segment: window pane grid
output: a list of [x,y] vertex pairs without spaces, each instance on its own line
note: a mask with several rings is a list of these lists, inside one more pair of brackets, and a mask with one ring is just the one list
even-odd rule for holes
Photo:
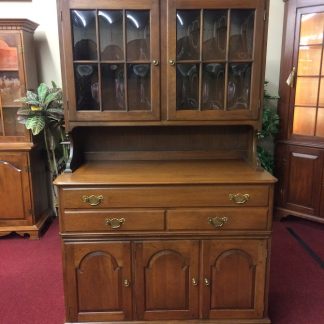
[[[198,111],[205,110],[230,110],[249,109],[250,102],[251,74],[253,64],[254,48],[253,40],[254,36],[255,10],[237,9],[222,9],[216,10],[198,9],[193,10],[177,10],[176,14],[177,26],[177,42],[176,46],[177,60],[176,68],[177,88],[177,110],[194,110]],[[189,34],[197,25],[201,29],[194,35]],[[186,66],[192,75],[184,73]]]
[[127,112],[131,110],[151,110],[151,53],[150,36],[151,16],[149,10],[104,10],[100,9],[86,10],[73,9],[71,13],[71,18],[73,41],[73,61],[76,86],[77,110],[90,111],[122,111]]
[[301,24],[299,42],[297,77],[293,124],[293,134],[305,136],[323,136],[324,132],[320,129],[324,126],[324,116],[321,109],[324,105],[324,92],[323,45],[324,13],[316,13],[314,14],[307,14],[301,15]]

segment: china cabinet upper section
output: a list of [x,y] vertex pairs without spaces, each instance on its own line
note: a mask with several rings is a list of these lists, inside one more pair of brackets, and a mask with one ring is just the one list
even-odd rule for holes
[[60,0],[62,61],[67,112],[67,121],[74,122],[87,121],[92,122],[163,121],[168,124],[177,121],[254,121],[258,119],[263,89],[263,74],[264,70],[267,0],[206,0],[202,1],[182,0],[105,1],[101,0]]
[[38,25],[26,19],[0,19],[0,143],[11,142],[25,142],[29,140],[30,136],[23,125],[17,121],[17,111],[21,105],[14,101],[25,94],[26,89],[30,89],[35,87],[37,83],[36,78],[36,70],[34,61],[33,37],[33,32]]
[[324,40],[323,34],[324,26],[324,6],[322,2],[318,1],[319,5],[310,5],[306,7],[297,8],[296,13],[295,22],[294,43],[289,50],[293,49],[291,73],[288,79],[291,89],[285,84],[286,92],[290,92],[289,104],[288,115],[284,122],[288,128],[287,137],[292,140],[313,141],[323,142],[324,134],[324,62],[323,58]]

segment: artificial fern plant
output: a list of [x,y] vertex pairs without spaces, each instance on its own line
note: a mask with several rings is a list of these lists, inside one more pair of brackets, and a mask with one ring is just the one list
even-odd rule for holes
[[68,150],[66,146],[59,144],[65,140],[64,115],[62,96],[62,89],[57,87],[55,83],[52,80],[52,87],[50,87],[44,83],[40,84],[35,92],[31,91],[26,91],[26,97],[15,100],[24,104],[22,107],[17,110],[17,118],[19,122],[25,125],[27,129],[31,130],[32,134],[36,136],[43,133],[44,141],[50,170],[53,178],[56,178],[59,173],[63,168],[68,158]]
[[262,128],[258,135],[259,143],[257,149],[257,153],[262,167],[268,171],[273,174],[274,168],[273,146],[274,136],[278,133],[279,129],[279,117],[274,106],[273,101],[279,99],[279,97],[270,95],[267,90],[267,86],[268,82],[265,80],[264,89],[264,101],[262,123]]

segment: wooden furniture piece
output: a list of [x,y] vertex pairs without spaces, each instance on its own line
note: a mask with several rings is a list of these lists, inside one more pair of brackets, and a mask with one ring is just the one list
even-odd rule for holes
[[71,140],[71,157],[66,172],[55,180],[59,193],[66,315],[66,322],[161,321],[175,320],[217,323],[269,323],[267,301],[274,178],[258,166],[256,155],[256,133],[260,126],[260,111],[263,87],[268,2],[261,0],[236,1],[192,0],[95,1],[61,0],[59,4],[61,54],[66,118]]
[[[324,121],[324,72],[323,47],[324,9],[323,2],[314,0],[309,1],[295,0],[288,0],[285,5],[285,23],[284,38],[281,67],[279,112],[281,120],[281,129],[276,152],[278,184],[276,194],[276,216],[281,217],[292,215],[324,223]],[[285,83],[289,76],[289,84]]]
[[31,239],[39,238],[39,233],[45,223],[52,214],[48,187],[49,181],[44,162],[46,158],[32,141],[31,136],[25,129],[24,125],[18,123],[16,114],[20,104],[15,99],[22,97],[28,89],[37,87],[37,78],[33,44],[33,32],[38,25],[26,19],[0,19],[0,26],[0,236],[15,232],[21,235],[28,234]]

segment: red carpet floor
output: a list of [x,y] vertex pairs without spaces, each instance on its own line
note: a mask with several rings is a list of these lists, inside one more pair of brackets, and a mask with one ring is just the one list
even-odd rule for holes
[[[40,241],[31,241],[23,239],[15,235],[8,237],[0,238],[0,324],[64,324],[63,292],[60,247],[57,221],[55,221]],[[324,255],[324,226],[301,220],[292,219],[287,221],[274,223],[274,228],[272,249],[269,303],[269,311],[273,324],[324,324],[324,270],[289,232],[286,227],[291,228],[323,261]]]

